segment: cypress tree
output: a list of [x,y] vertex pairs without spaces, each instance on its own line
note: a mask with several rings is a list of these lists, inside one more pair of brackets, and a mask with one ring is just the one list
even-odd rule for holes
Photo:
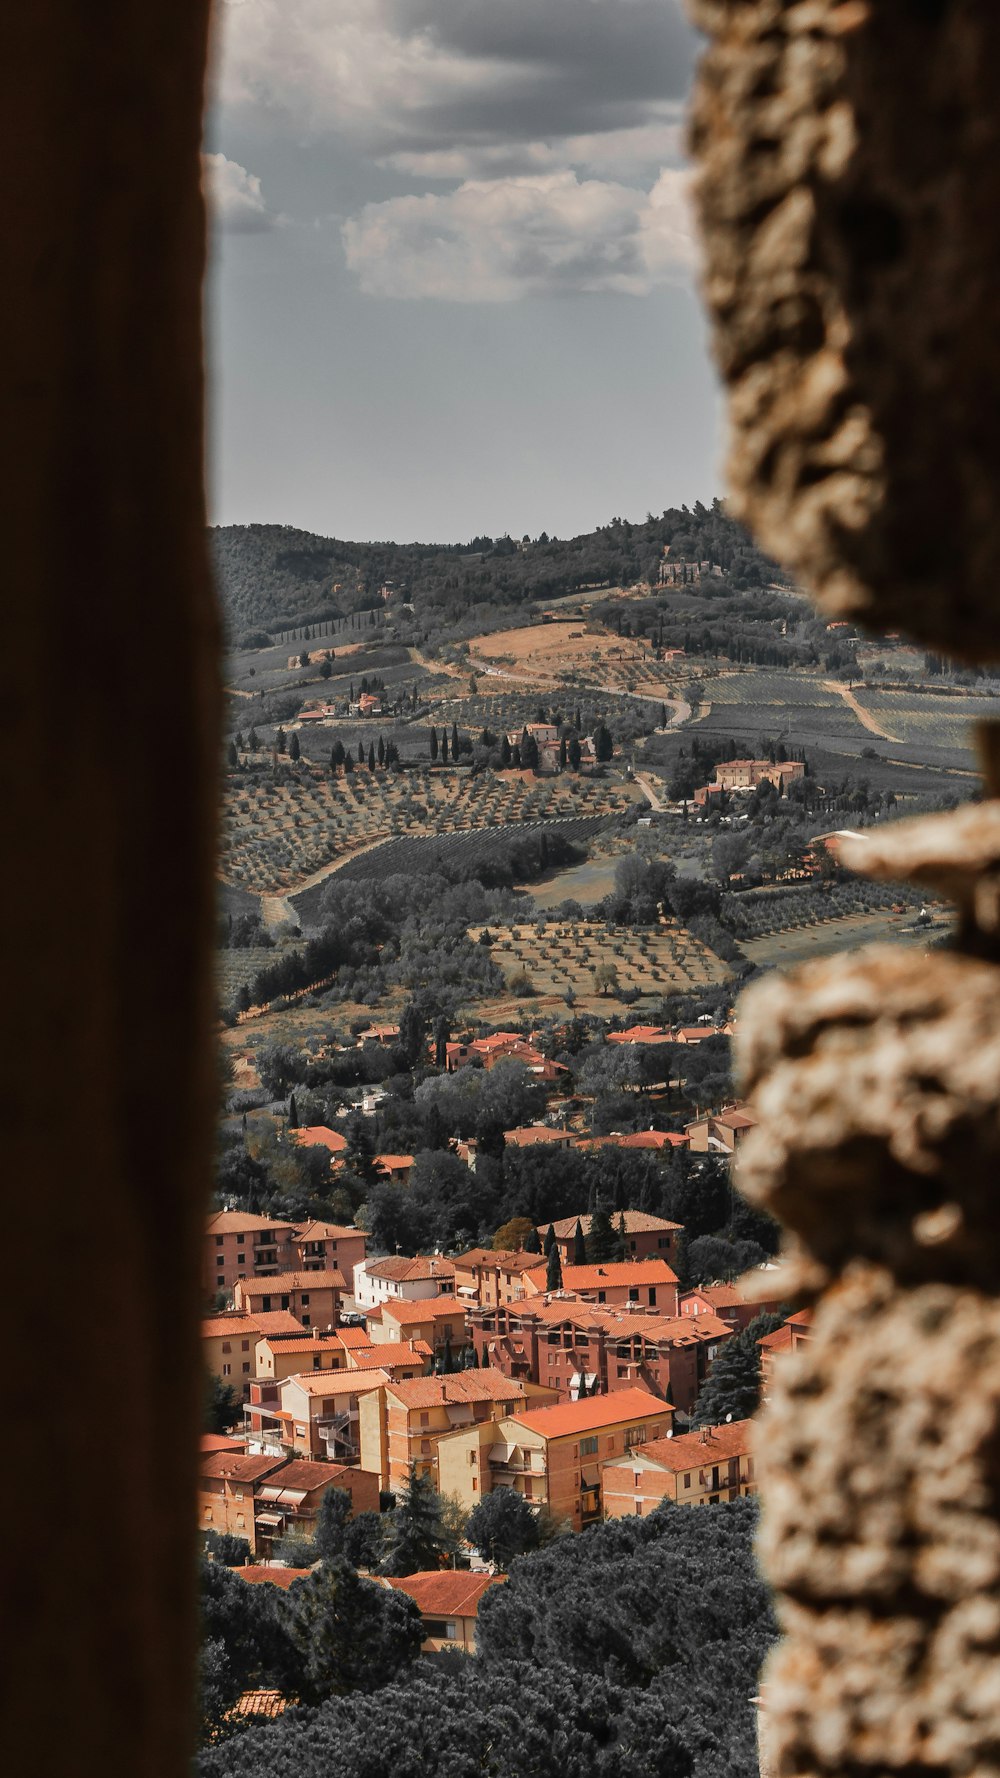
[[289,745],[289,754],[290,758],[293,762],[297,762],[300,757],[301,751],[298,734],[293,731]]
[[556,1243],[554,1226],[551,1222],[545,1237],[543,1251],[547,1259]]
[[359,740],[357,757],[359,765],[363,765],[365,761],[364,745],[363,740]]
[[235,741],[230,741],[227,752],[228,763],[231,769],[236,769],[239,765],[239,756]]
[[376,758],[374,744],[369,742],[368,757],[367,761],[369,770],[374,771],[376,766]]
[[436,762],[438,755],[438,739],[436,727],[432,726],[430,732],[430,757],[432,762]]
[[378,764],[381,766],[384,764],[386,755],[383,737],[380,735],[378,740],[377,755]]
[[457,759],[459,750],[459,738],[457,726],[457,721],[453,721],[451,736],[452,759]]
[[296,1129],[299,1127],[299,1123],[296,1098],[294,1092],[290,1095],[288,1111],[288,1129]]
[[578,1218],[574,1232],[573,1241],[573,1265],[580,1266],[587,1264],[587,1254],[586,1243],[580,1219]]
[[546,1289],[551,1292],[561,1289],[563,1281],[560,1248],[555,1240],[551,1249],[548,1254],[546,1280]]
[[540,1254],[542,1250],[541,1243],[537,1228],[532,1227],[525,1239],[523,1245],[523,1251],[535,1254]]
[[511,763],[511,747],[507,735],[504,734],[501,745],[501,764],[502,768],[508,768]]
[[599,1202],[594,1209],[591,1218],[590,1229],[586,1244],[588,1256],[592,1263],[608,1262],[614,1259],[617,1243],[617,1239],[609,1211],[603,1202]]
[[449,747],[447,731],[443,728],[441,738],[441,758],[443,763],[447,763],[449,756]]

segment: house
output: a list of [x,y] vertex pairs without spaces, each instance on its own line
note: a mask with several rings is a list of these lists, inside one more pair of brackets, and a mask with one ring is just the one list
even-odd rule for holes
[[253,1377],[280,1380],[305,1370],[322,1371],[348,1369],[348,1355],[336,1329],[321,1330],[317,1325],[306,1331],[299,1325],[294,1336],[283,1338],[265,1336],[256,1341]]
[[302,1456],[312,1460],[326,1458],[332,1462],[355,1463],[359,1452],[359,1401],[364,1395],[390,1381],[385,1370],[357,1368],[299,1372],[283,1379],[252,1379],[245,1411],[247,1454]]
[[338,1270],[347,1281],[351,1279],[355,1266],[364,1260],[367,1240],[365,1232],[350,1225],[345,1226],[314,1220],[294,1228],[292,1239],[293,1258],[292,1266],[305,1271],[324,1270]]
[[375,1168],[379,1176],[401,1185],[408,1185],[414,1162],[414,1156],[406,1154],[380,1154],[375,1157]]
[[332,1161],[342,1157],[349,1147],[347,1140],[341,1133],[325,1125],[299,1126],[288,1131],[288,1138],[299,1147],[322,1147],[328,1150]]
[[370,1042],[377,1043],[384,1047],[392,1047],[398,1040],[400,1032],[399,1024],[385,1023],[372,1023],[357,1035],[357,1046],[361,1047]]
[[466,1512],[496,1487],[512,1487],[530,1503],[568,1521],[576,1531],[603,1518],[601,1472],[603,1463],[670,1432],[673,1417],[671,1406],[641,1388],[629,1388],[607,1395],[504,1415],[443,1436],[438,1441],[438,1486],[442,1493],[457,1496]]
[[732,1330],[715,1316],[665,1317],[648,1308],[609,1308],[558,1297],[470,1310],[470,1336],[479,1364],[500,1370],[509,1377],[540,1383],[556,1389],[562,1401],[639,1386],[672,1403],[678,1414],[689,1420],[713,1359]]
[[518,1299],[524,1295],[523,1280],[525,1274],[542,1264],[539,1253],[517,1250],[475,1248],[455,1258],[455,1296],[470,1303],[491,1304]]
[[568,1149],[574,1145],[572,1133],[540,1124],[534,1124],[504,1131],[504,1140],[506,1145],[519,1148],[539,1146]]
[[359,1412],[361,1465],[380,1474],[382,1488],[395,1492],[403,1487],[412,1469],[437,1483],[436,1453],[439,1437],[459,1427],[490,1419],[498,1411],[509,1411],[531,1399],[556,1400],[554,1392],[489,1369],[469,1369],[451,1375],[431,1376],[406,1382],[388,1382],[361,1402]]
[[347,1290],[343,1274],[335,1269],[282,1272],[273,1276],[260,1279],[238,1279],[234,1288],[235,1308],[253,1313],[278,1309],[290,1310],[305,1328],[312,1326],[331,1327],[337,1325],[341,1301]]
[[386,1302],[379,1309],[368,1312],[368,1329],[372,1344],[379,1345],[384,1342],[422,1341],[436,1354],[450,1347],[457,1353],[466,1342],[464,1305],[450,1291],[436,1297],[409,1302]]
[[762,1338],[758,1343],[761,1355],[762,1393],[766,1399],[769,1393],[772,1371],[776,1359],[786,1352],[790,1353],[811,1340],[813,1315],[811,1310],[805,1309],[792,1316],[778,1329]]
[[293,1225],[270,1218],[237,1211],[221,1211],[208,1216],[202,1251],[202,1283],[206,1300],[211,1301],[220,1291],[231,1292],[238,1279],[245,1276],[259,1277],[274,1274],[292,1261]]
[[472,1655],[475,1651],[476,1623],[480,1601],[491,1587],[504,1581],[506,1576],[491,1574],[474,1574],[464,1571],[433,1570],[384,1580],[383,1584],[403,1593],[416,1603],[424,1626],[425,1638],[421,1652],[429,1654],[447,1650],[458,1650]]
[[606,1033],[606,1042],[617,1045],[652,1045],[669,1044],[673,1039],[670,1031],[660,1026],[650,1025],[636,1025],[622,1031],[610,1031]]
[[751,1129],[756,1127],[757,1120],[743,1109],[736,1107],[731,1107],[719,1114],[708,1114],[686,1125],[685,1132],[688,1138],[691,1152],[702,1153],[709,1152],[731,1154],[736,1152]]
[[[682,1225],[635,1210],[622,1211],[616,1222],[616,1227],[624,1223],[626,1248],[630,1258],[639,1260],[660,1257],[672,1264],[676,1254],[678,1237],[682,1231]],[[591,1219],[589,1212],[580,1215],[562,1218],[550,1224],[539,1225],[537,1232],[542,1243],[546,1240],[549,1226],[553,1228],[564,1266],[571,1262],[578,1222],[585,1238],[590,1233]]]
[[254,1374],[254,1355],[257,1342],[266,1333],[302,1334],[301,1324],[289,1310],[279,1310],[269,1313],[251,1314],[232,1311],[203,1319],[201,1323],[201,1349],[203,1369],[233,1387],[244,1389],[250,1376]]
[[363,1511],[380,1511],[378,1478],[362,1468],[308,1460],[291,1460],[259,1481],[254,1494],[255,1533],[254,1552],[268,1558],[273,1542],[289,1535],[311,1538],[315,1532],[323,1497],[332,1487],[348,1493],[351,1500],[351,1517]]
[[453,1263],[439,1254],[410,1258],[396,1256],[365,1259],[353,1268],[353,1295],[356,1308],[363,1312],[390,1301],[415,1301],[447,1294],[455,1295],[455,1268]]
[[756,1492],[751,1444],[752,1421],[743,1420],[651,1442],[621,1458],[605,1463],[603,1471],[604,1508],[606,1518],[649,1515],[664,1499],[680,1506],[712,1504],[736,1499]]
[[[672,1268],[659,1258],[562,1267],[561,1293],[567,1296],[576,1296],[595,1303],[622,1306],[642,1304],[672,1317],[678,1314],[678,1279]],[[522,1282],[525,1296],[548,1293],[547,1266],[543,1264],[524,1274]]]
[[281,1467],[285,1461],[283,1453],[246,1453],[231,1451],[202,1453],[198,1464],[198,1528],[246,1538],[252,1553],[257,1551],[254,1511],[254,1487]]
[[779,1299],[755,1300],[745,1297],[735,1285],[724,1283],[718,1283],[683,1293],[680,1302],[680,1314],[684,1317],[712,1314],[722,1321],[734,1332],[739,1333],[759,1315],[765,1312],[777,1312],[781,1306]]

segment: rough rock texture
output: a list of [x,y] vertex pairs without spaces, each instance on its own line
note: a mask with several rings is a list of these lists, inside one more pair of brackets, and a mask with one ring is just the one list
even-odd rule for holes
[[799,575],[828,613],[906,631],[924,643],[976,660],[997,655],[1000,599],[1000,519],[995,494],[1000,465],[1000,255],[994,219],[1000,208],[1000,6],[979,0],[688,0],[690,13],[711,39],[698,84],[693,126],[706,263],[704,293],[714,322],[717,357],[730,392],[732,504],[772,552]]

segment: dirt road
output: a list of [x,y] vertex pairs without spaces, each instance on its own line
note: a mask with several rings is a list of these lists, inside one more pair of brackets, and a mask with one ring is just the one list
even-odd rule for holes
[[874,717],[860,705],[852,690],[837,681],[823,681],[825,689],[838,694],[857,717],[863,726],[871,733],[885,740],[900,743],[903,738],[891,734],[879,725]]

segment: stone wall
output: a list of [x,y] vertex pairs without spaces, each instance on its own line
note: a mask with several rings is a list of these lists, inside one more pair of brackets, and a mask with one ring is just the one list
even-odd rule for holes
[[[770,978],[745,996],[737,1051],[743,1086],[761,1115],[742,1155],[741,1188],[784,1223],[788,1292],[816,1305],[814,1339],[779,1368],[759,1432],[764,1564],[775,1587],[785,1635],[765,1676],[766,1765],[776,1778],[836,1773],[983,1774],[1000,1766],[1000,1309],[994,1192],[1000,1148],[1000,818],[997,735],[982,735],[988,801],[952,814],[897,825],[843,849],[846,863],[881,880],[914,880],[953,897],[959,914],[956,948],[928,955],[877,946]],[[730,407],[733,504],[769,549],[800,576],[822,608],[975,662],[1000,658],[1000,325],[1000,251],[992,221],[1000,194],[1000,7],[977,0],[692,0],[691,12],[708,34],[693,122],[706,265],[705,294]]]

